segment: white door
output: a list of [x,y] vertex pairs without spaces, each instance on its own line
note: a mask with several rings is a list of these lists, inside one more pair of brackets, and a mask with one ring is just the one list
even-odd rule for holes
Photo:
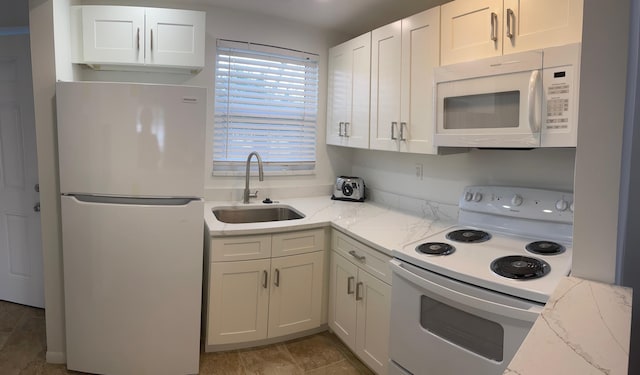
[[434,88],[434,68],[439,65],[440,21],[440,8],[434,8],[402,20],[402,79],[400,129],[399,139],[401,151],[417,153],[433,154],[437,152],[433,142],[435,131],[435,117],[433,96]]
[[401,26],[403,21],[397,21],[372,31],[371,62],[371,105],[370,148],[374,149],[396,151],[398,150],[401,90],[401,49],[402,45],[401,36]]
[[0,36],[0,299],[37,307],[44,307],[43,276],[40,218],[34,207],[38,205],[37,178],[36,140],[30,62],[29,35]]
[[503,0],[485,0],[481,1],[469,0],[458,0],[444,4],[441,8],[441,65],[445,65],[487,57],[502,55],[503,32],[502,17]]
[[348,52],[349,42],[348,42],[329,49],[328,76],[327,124],[326,129],[326,143],[334,145],[342,145],[344,138],[344,124],[348,119],[348,108],[350,99],[351,85],[351,64],[350,55]]
[[329,325],[336,335],[342,339],[352,350],[355,350],[356,344],[356,310],[355,295],[356,279],[358,271],[358,267],[333,251],[331,258],[330,289],[329,314]]
[[322,306],[323,264],[324,254],[321,250],[316,252],[276,258],[272,258],[271,269],[271,282],[269,306],[269,337],[276,337],[318,327],[320,323]]
[[360,270],[358,274],[358,281],[356,285],[357,320],[357,330],[356,354],[371,368],[380,374],[386,374],[388,370],[389,350],[390,311],[391,305],[391,287],[367,273]]
[[225,344],[258,340],[267,338],[269,298],[269,281],[270,259],[261,259],[231,262],[219,262],[211,263],[210,280],[207,344],[212,345]]
[[82,13],[83,57],[85,63],[144,64],[144,43],[145,31],[144,8],[138,7],[92,6],[83,6]]
[[147,32],[146,39],[146,63],[161,66],[175,66],[199,68],[204,67],[205,35],[205,12],[172,9],[146,8],[145,13],[145,19]]
[[350,119],[345,126],[345,135],[347,139],[347,145],[351,147],[364,148],[369,148],[370,95],[371,52],[371,33],[367,33],[352,40],[349,52],[351,54],[352,68],[352,87],[350,103]]
[[503,50],[504,54],[580,42],[582,30],[583,0],[504,0],[504,10],[503,33],[504,37]]
[[147,204],[125,199],[97,202],[82,197],[62,196],[61,201],[67,356],[67,368],[79,371],[103,374],[192,374],[198,372],[200,335],[202,268],[203,200],[194,200],[180,203],[168,201]]

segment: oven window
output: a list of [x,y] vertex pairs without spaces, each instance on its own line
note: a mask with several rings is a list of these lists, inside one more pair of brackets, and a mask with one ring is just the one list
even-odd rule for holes
[[444,108],[443,112],[444,116],[444,129],[460,129],[517,128],[519,125],[519,119],[520,91],[507,91],[509,92],[490,93],[444,98]]
[[486,358],[500,362],[503,358],[503,352],[504,332],[503,327],[499,324],[454,308],[423,295],[421,299],[421,305],[420,320],[421,326],[436,335],[455,344]]

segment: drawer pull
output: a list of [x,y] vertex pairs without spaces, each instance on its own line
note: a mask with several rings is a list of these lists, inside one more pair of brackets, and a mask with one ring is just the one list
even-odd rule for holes
[[363,282],[358,282],[356,285],[356,301],[364,300],[363,299],[363,297],[361,293],[361,287],[363,287]]
[[366,257],[362,255],[358,255],[355,250],[351,250],[350,252],[349,250],[349,254],[356,259],[361,262],[365,262],[366,258]]
[[352,284],[355,279],[355,277],[351,276],[347,278],[347,294],[349,295],[354,293],[353,287]]

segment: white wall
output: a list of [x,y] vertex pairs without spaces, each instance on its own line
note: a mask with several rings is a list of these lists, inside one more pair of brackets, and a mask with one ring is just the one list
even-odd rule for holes
[[[618,275],[617,282],[635,289],[636,297],[633,301],[632,312],[632,328],[630,353],[640,353],[640,299],[637,294],[640,289],[640,274],[637,269],[640,262],[640,231],[636,230],[640,227],[640,197],[637,193],[640,189],[640,105],[640,41],[640,0],[632,0],[632,11],[630,12],[629,57],[626,106],[622,156],[623,160],[620,197],[620,216],[618,253]],[[640,355],[631,355],[629,359],[629,374],[640,374]]]
[[615,283],[618,224],[618,215],[624,116],[630,0],[607,2],[596,0],[585,0],[583,38],[581,65],[581,76],[578,145],[576,153],[574,231],[574,252],[572,272],[575,276],[608,283]]
[[[363,177],[368,188],[451,204],[457,204],[464,187],[475,184],[489,184],[533,187],[569,191],[573,191],[573,181],[575,149],[496,150],[481,150],[473,149],[469,152],[458,154],[437,156],[431,155],[403,154],[392,152],[361,150],[355,151],[353,160],[352,175]],[[416,163],[423,166],[423,179],[416,178]]]

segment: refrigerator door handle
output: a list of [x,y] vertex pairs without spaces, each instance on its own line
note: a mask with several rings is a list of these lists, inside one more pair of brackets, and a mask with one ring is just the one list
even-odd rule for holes
[[131,197],[125,197],[103,196],[96,195],[74,194],[64,194],[81,202],[111,204],[135,205],[158,206],[183,206],[188,204],[192,201],[200,201],[200,198],[153,198]]

